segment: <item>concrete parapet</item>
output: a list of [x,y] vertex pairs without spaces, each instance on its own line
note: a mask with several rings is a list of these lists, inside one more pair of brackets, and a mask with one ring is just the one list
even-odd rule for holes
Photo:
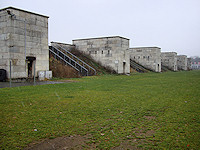
[[177,71],[177,53],[175,52],[162,52],[161,55],[161,61],[162,65],[169,68],[170,70]]
[[76,49],[85,53],[91,55],[91,57],[97,61],[99,61],[103,66],[112,68],[114,70],[118,73],[121,74],[129,74],[130,72],[130,63],[129,46],[129,39],[122,37],[118,36],[114,36],[112,37],[105,37],[95,38],[81,39],[73,40],[73,43],[76,47]]
[[177,60],[178,70],[187,70],[187,56],[185,55],[177,55]]
[[135,48],[131,48],[129,49],[130,53],[130,58],[136,62],[144,66],[145,67],[150,69],[156,72],[161,72],[161,48],[157,47],[137,47]]

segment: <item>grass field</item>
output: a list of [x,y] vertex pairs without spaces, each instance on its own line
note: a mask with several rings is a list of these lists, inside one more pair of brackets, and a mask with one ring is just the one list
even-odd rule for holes
[[22,149],[32,142],[47,138],[52,139],[61,136],[79,135],[80,136],[89,136],[88,140],[81,147],[84,149],[90,149],[92,145],[93,148],[102,149],[120,148],[129,149],[200,149],[200,71],[190,71],[188,72],[147,73],[145,74],[132,74],[131,76],[119,75],[112,75],[88,77],[72,80],[79,80],[76,82],[50,85],[32,86],[0,89],[0,104],[1,116],[0,135],[1,149]]

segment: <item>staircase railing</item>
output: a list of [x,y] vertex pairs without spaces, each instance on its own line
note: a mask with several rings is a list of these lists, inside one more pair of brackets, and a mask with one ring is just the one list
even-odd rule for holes
[[167,66],[161,64],[161,70],[164,71],[175,71]]
[[96,75],[96,70],[92,67],[80,59],[65,48],[62,46],[58,44],[54,44],[54,47],[58,47],[57,48],[62,50],[60,51],[64,51],[64,53],[65,53],[71,58],[81,65],[89,70],[89,75],[92,75],[90,74],[91,72],[92,69],[94,73],[92,74],[95,75]]
[[72,67],[76,70],[79,71],[82,76],[88,76],[88,69],[87,69],[76,61],[67,55],[57,48],[53,46],[50,46],[49,48],[49,52],[57,59],[61,59],[63,61],[68,65]]
[[135,62],[134,60],[130,59],[130,65],[133,69],[137,69],[135,70],[139,72],[144,72],[142,73],[152,71],[154,72],[154,71],[143,66]]

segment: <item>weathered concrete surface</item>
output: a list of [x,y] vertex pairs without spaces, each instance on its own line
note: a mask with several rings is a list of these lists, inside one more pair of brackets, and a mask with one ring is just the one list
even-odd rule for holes
[[38,70],[49,70],[49,61],[48,38],[48,17],[23,10],[11,7],[0,9],[0,61],[0,68],[7,70],[7,74],[8,76],[10,71],[9,66],[10,60],[11,62],[12,78],[20,78],[29,77],[33,75],[34,63],[36,68],[36,75]]
[[174,71],[177,71],[177,53],[175,52],[162,52],[161,55],[161,62],[163,66],[165,66]]
[[179,55],[178,54],[177,59],[178,70],[187,70],[187,56],[185,55]]
[[87,39],[83,39],[73,40],[73,43],[76,47],[76,49],[85,53],[91,55],[92,58],[99,62],[104,66],[109,67],[116,71],[116,72],[120,74],[124,73],[125,74],[129,74],[130,72],[130,63],[129,44],[129,39],[118,36],[114,36],[112,37],[92,38]]
[[187,70],[191,70],[192,68],[192,58],[187,58]]
[[140,64],[147,68],[148,68],[156,72],[161,72],[161,48],[157,47],[139,47],[135,48],[131,48],[129,49],[130,53],[130,58]]

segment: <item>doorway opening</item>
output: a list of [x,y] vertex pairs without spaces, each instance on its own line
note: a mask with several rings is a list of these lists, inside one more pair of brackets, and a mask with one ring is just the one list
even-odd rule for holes
[[33,77],[34,65],[35,62],[34,62],[36,59],[36,57],[34,57],[28,56],[27,58],[26,56],[27,65],[28,73],[28,77],[32,78]]
[[159,63],[158,65],[158,72],[160,72]]
[[126,62],[123,62],[123,74],[125,74],[125,68]]

